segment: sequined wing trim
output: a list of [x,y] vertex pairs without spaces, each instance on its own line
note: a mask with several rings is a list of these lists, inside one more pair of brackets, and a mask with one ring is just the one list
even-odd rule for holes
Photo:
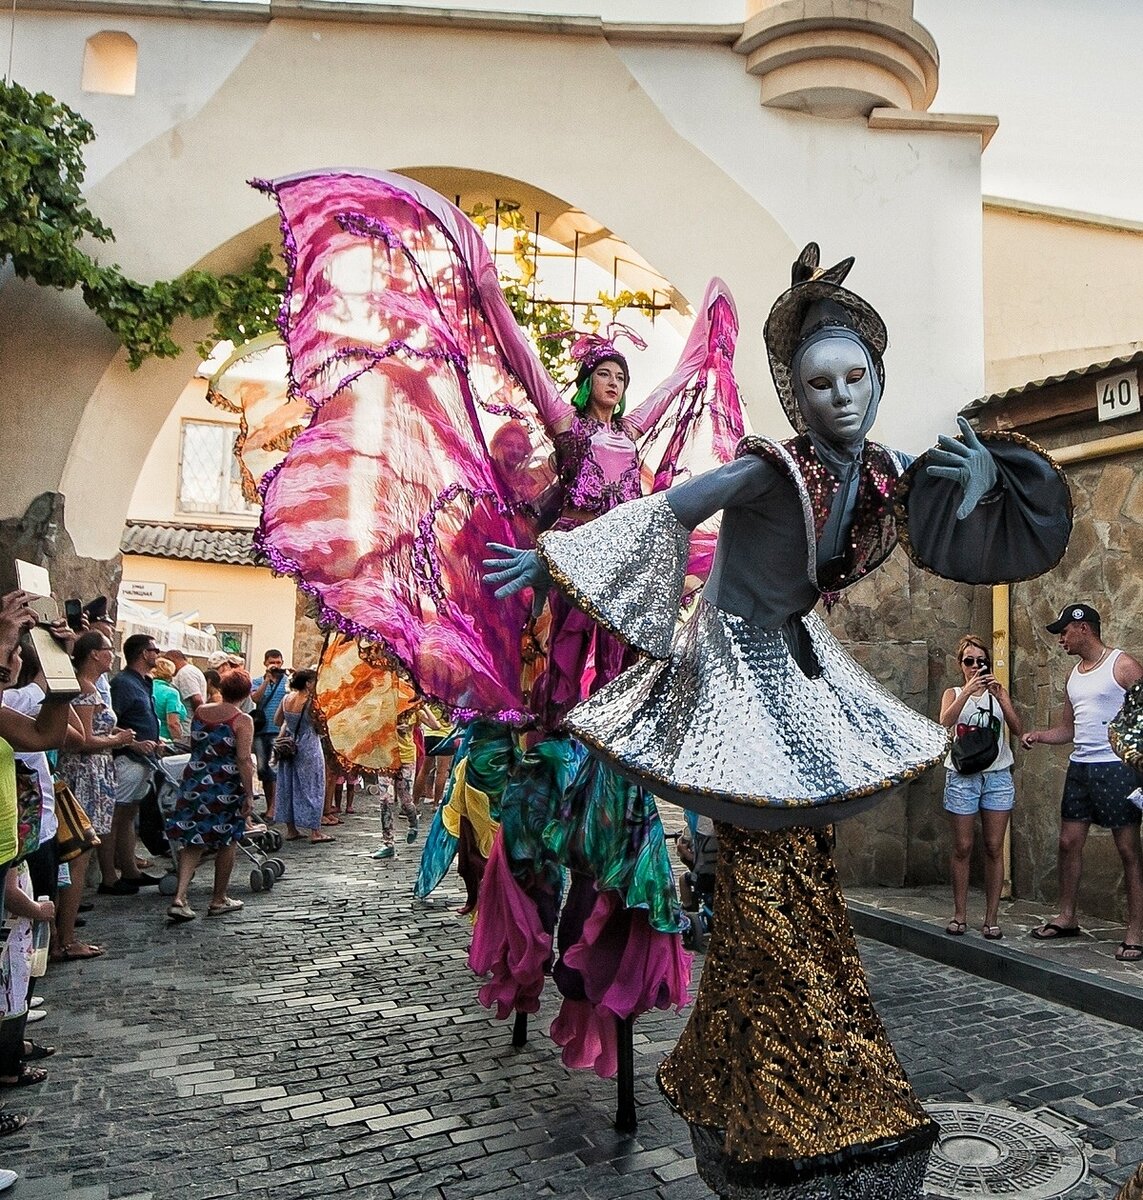
[[537,548],[554,580],[568,598],[607,630],[639,650],[659,659],[669,656],[683,591],[689,551],[689,532],[675,519],[664,493],[624,503],[589,524],[573,530],[549,531],[541,536]]

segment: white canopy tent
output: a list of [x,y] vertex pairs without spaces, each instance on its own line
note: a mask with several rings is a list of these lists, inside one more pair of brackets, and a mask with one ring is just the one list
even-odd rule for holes
[[163,649],[178,648],[189,657],[205,658],[209,654],[222,648],[214,634],[209,634],[180,620],[169,617],[164,613],[149,609],[127,599],[119,598],[117,627],[124,639],[135,634],[145,634],[153,638]]

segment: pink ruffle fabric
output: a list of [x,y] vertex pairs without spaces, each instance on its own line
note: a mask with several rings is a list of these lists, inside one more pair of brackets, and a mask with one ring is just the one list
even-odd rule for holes
[[617,1072],[617,1022],[653,1009],[683,1008],[689,1001],[691,957],[682,947],[680,936],[652,930],[642,909],[626,909],[616,891],[600,892],[579,941],[563,954],[563,963],[581,974],[586,1000],[565,999],[549,1034],[563,1049],[562,1060],[569,1069],[591,1069],[606,1079]]
[[514,1011],[534,1013],[539,1009],[539,999],[552,953],[552,937],[542,928],[536,903],[529,898],[513,876],[504,848],[502,830],[497,830],[479,891],[479,905],[468,961],[470,969],[479,975],[493,977],[479,990],[479,1001],[487,1008],[497,1007],[497,1018],[504,1020]]

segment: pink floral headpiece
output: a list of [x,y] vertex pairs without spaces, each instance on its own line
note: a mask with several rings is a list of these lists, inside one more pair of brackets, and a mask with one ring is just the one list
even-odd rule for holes
[[617,355],[625,364],[625,357],[615,344],[618,339],[625,338],[638,350],[646,350],[647,342],[631,328],[621,323],[610,322],[603,333],[579,331],[570,328],[556,333],[545,335],[545,339],[560,340],[574,338],[569,347],[570,356],[577,362],[580,373],[592,370],[598,362]]

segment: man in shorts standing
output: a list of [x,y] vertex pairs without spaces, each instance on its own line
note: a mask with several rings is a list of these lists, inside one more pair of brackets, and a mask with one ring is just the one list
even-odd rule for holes
[[103,879],[98,889],[100,894],[132,895],[141,887],[158,885],[161,877],[141,873],[136,862],[136,823],[141,802],[151,787],[160,740],[159,725],[153,702],[151,673],[160,652],[150,635],[136,634],[127,638],[123,645],[124,668],[109,683],[118,726],[135,731],[135,741],[126,747],[113,751],[116,777],[116,796],[110,836],[118,879]]
[[1049,729],[1028,731],[1021,740],[1025,750],[1036,744],[1073,744],[1062,800],[1058,874],[1059,914],[1031,933],[1039,941],[1078,935],[1076,908],[1084,847],[1091,822],[1111,829],[1124,869],[1128,912],[1126,934],[1115,955],[1119,961],[1132,962],[1143,959],[1143,853],[1140,841],[1141,812],[1127,798],[1137,785],[1134,772],[1116,756],[1108,741],[1108,725],[1121,709],[1126,690],[1143,678],[1143,668],[1134,658],[1101,642],[1101,618],[1096,610],[1083,602],[1066,605],[1056,620],[1045,628],[1058,636],[1060,648],[1079,659],[1068,678],[1064,710],[1056,724]]

